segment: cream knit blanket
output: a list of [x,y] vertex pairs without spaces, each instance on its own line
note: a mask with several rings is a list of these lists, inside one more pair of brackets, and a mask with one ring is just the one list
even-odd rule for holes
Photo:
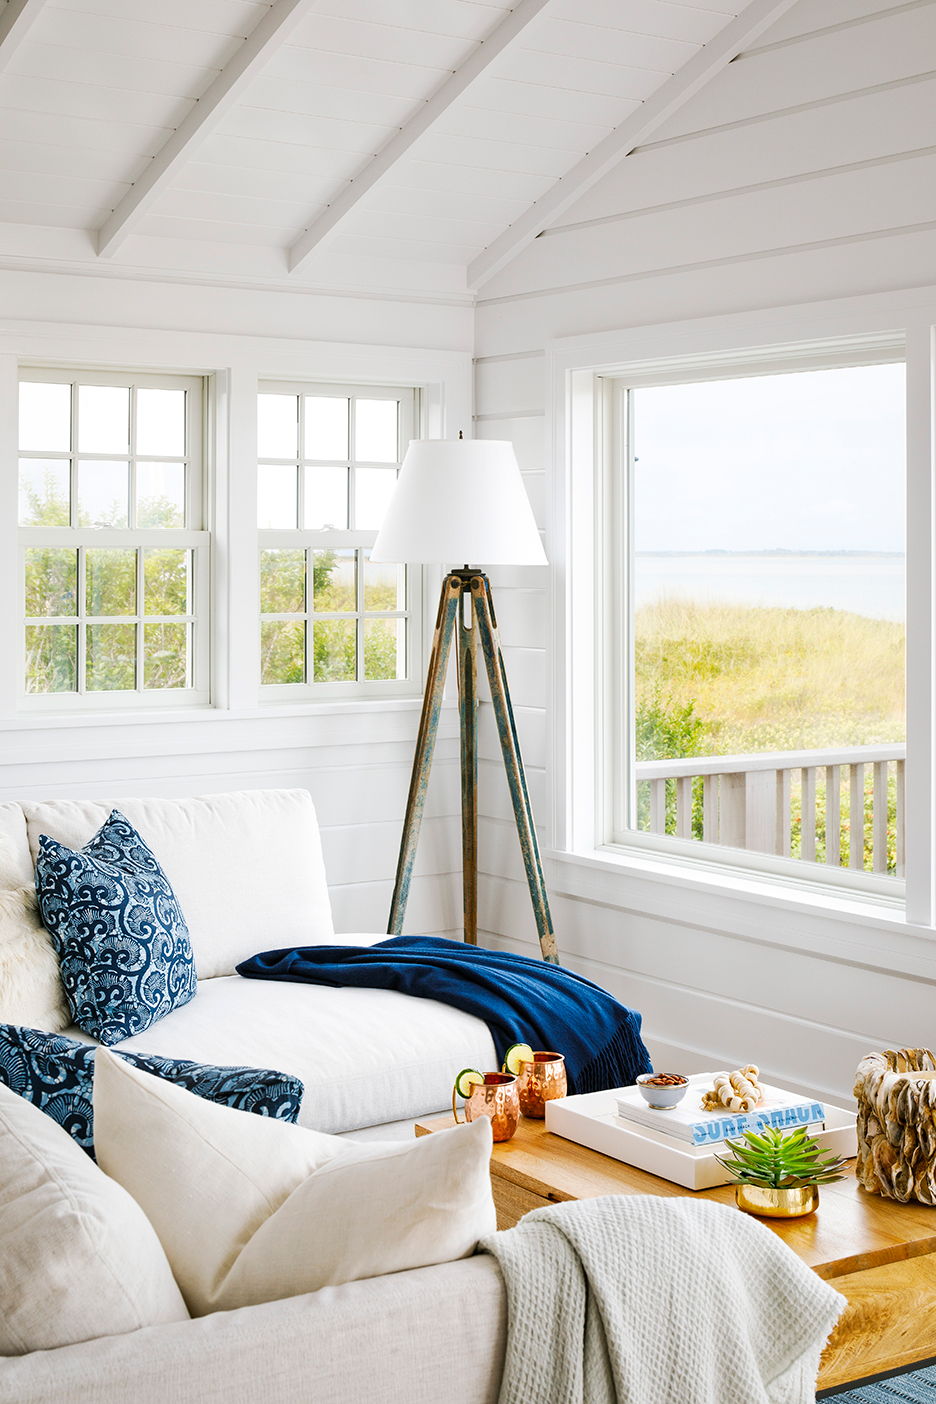
[[531,1212],[513,1229],[485,1237],[478,1246],[498,1259],[508,1291],[508,1344],[499,1404],[813,1404],[821,1350],[846,1301],[812,1271],[767,1227],[736,1209],[707,1201],[634,1195],[605,1197],[560,1204]]

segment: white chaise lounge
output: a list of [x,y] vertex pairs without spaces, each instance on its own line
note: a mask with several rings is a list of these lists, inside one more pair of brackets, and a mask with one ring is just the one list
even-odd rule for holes
[[[32,884],[39,837],[44,832],[74,850],[88,841],[117,807],[150,846],[172,885],[189,928],[199,981],[197,997],[117,1048],[222,1065],[243,1064],[274,1069],[299,1077],[306,1087],[298,1124],[332,1134],[355,1130],[399,1122],[398,1135],[417,1117],[449,1106],[454,1075],[465,1066],[493,1068],[494,1045],[486,1024],[474,1017],[437,1002],[382,990],[338,989],[243,979],[234,973],[237,964],[260,950],[315,944],[369,945],[386,938],[381,933],[335,935],[314,807],[307,790],[241,792],[185,799],[63,800],[0,804],[0,888]],[[91,1043],[90,1037],[72,1026],[61,1031]]]

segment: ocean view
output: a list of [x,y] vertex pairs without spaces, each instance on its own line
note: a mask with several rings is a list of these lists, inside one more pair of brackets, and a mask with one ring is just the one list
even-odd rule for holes
[[635,569],[636,605],[637,609],[667,594],[700,602],[723,602],[759,606],[783,606],[803,609],[825,607],[852,612],[870,618],[902,622],[905,617],[905,556],[886,553],[785,553],[768,552],[636,553]]

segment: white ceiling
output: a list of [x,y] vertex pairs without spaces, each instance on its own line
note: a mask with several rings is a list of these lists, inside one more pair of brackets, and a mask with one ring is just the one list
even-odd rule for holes
[[[563,177],[574,186],[583,158],[639,117],[651,95],[676,91],[686,66],[741,17],[785,9],[767,0],[372,0],[162,0],[9,0],[0,20],[9,31],[0,48],[0,251],[5,264],[171,272],[243,283],[411,291],[426,296],[467,297],[469,265],[519,221]],[[286,18],[238,87],[231,76],[265,26]],[[497,30],[503,24],[517,31],[498,53]],[[146,181],[155,181],[150,204],[139,200]],[[317,231],[342,214],[320,243]],[[447,83],[465,89],[449,103]]]

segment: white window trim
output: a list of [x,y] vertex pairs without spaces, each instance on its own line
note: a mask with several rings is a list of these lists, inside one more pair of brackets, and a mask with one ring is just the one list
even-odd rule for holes
[[[629,827],[625,791],[633,784],[635,674],[630,602],[633,598],[633,481],[629,458],[633,436],[628,391],[647,385],[675,384],[887,363],[905,363],[904,338],[886,334],[878,343],[863,337],[860,346],[818,344],[815,349],[771,358],[764,348],[753,357],[679,358],[679,366],[598,377],[596,406],[602,430],[597,451],[602,532],[597,548],[602,567],[604,636],[600,656],[608,665],[607,694],[599,723],[598,782],[605,780],[599,802],[598,831],[610,851],[631,850],[657,854],[667,860],[731,868],[742,874],[820,887],[897,906],[905,901],[904,878],[817,864],[752,850],[728,849],[668,835],[664,837]],[[619,549],[624,530],[632,537],[624,550]],[[626,660],[626,675],[618,664]]]
[[[836,957],[936,974],[934,878],[936,835],[934,564],[936,560],[934,441],[936,288],[570,338],[547,344],[547,419],[554,465],[547,546],[553,565],[551,848],[546,849],[553,889],[560,893],[748,935],[754,930],[789,947],[834,952]],[[867,362],[869,347],[905,344],[907,368],[908,666],[907,886],[906,911],[863,897],[695,860],[683,863],[633,847],[612,847],[603,843],[606,802],[599,779],[600,726],[611,682],[602,645],[607,628],[595,523],[607,530],[598,508],[603,435],[607,430],[599,393],[601,378],[645,371],[656,380],[666,365],[682,376],[691,362],[702,380],[743,354],[756,375],[765,359],[793,370],[804,352],[813,360],[825,340],[839,365],[843,347]]]
[[[302,684],[258,684],[261,705],[280,705],[292,701],[316,701],[406,698],[421,696],[423,685],[425,620],[427,616],[424,583],[425,571],[409,563],[406,567],[406,597],[404,610],[382,615],[390,618],[406,616],[406,677],[392,680],[368,680],[361,678],[344,682],[317,682],[310,677]],[[400,462],[410,438],[424,437],[425,413],[419,387],[311,381],[263,380],[259,384],[258,393],[309,394],[389,399],[411,397],[400,416]],[[376,537],[376,530],[321,530],[299,527],[295,529],[258,528],[259,549],[326,550],[369,549]],[[302,616],[310,629],[313,621],[311,602],[307,600],[307,612]],[[300,513],[303,488],[300,472]],[[362,586],[358,581],[359,603]],[[311,651],[307,636],[307,655]]]
[[[210,699],[210,604],[211,534],[200,525],[205,521],[210,467],[206,450],[206,387],[204,377],[181,373],[161,373],[124,367],[102,370],[78,366],[56,367],[23,361],[19,366],[18,380],[61,384],[183,389],[188,393],[185,458],[188,462],[185,497],[187,527],[160,529],[130,528],[122,529],[18,527],[16,611],[18,639],[17,668],[17,710],[24,716],[151,711],[164,712],[208,706]],[[173,547],[192,550],[190,615],[191,631],[190,687],[175,689],[147,689],[141,684],[133,690],[55,693],[28,693],[24,687],[23,662],[25,655],[25,551],[32,546],[79,548],[112,547]]]

